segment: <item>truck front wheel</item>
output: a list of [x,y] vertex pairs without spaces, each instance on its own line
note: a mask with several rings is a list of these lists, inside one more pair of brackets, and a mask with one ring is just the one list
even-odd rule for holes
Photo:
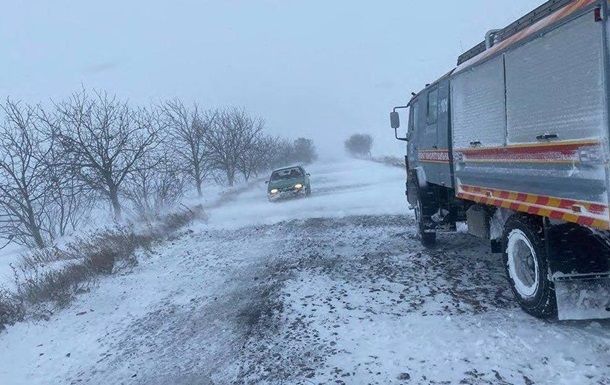
[[504,259],[508,280],[515,297],[522,308],[528,313],[539,318],[552,318],[557,315],[554,286],[548,275],[548,261],[544,243],[542,225],[535,219],[530,217],[515,215],[506,222],[504,234]]
[[418,228],[418,231],[423,247],[431,247],[435,245],[436,241],[436,231],[430,229],[428,225],[429,219],[434,210],[429,202],[431,198],[427,194],[420,190],[417,195],[417,201],[414,210]]

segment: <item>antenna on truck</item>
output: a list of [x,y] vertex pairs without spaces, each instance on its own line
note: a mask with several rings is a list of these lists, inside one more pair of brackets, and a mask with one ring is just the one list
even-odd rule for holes
[[552,13],[574,1],[575,0],[550,0],[540,6],[534,10],[502,29],[491,30],[486,35],[484,41],[476,45],[458,57],[458,66],[476,56],[480,54],[494,45],[504,40],[541,20]]

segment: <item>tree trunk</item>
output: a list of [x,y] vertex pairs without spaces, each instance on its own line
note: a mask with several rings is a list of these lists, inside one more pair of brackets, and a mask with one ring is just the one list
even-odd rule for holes
[[197,162],[195,162],[194,169],[194,174],[195,184],[198,196],[199,197],[203,196],[202,195],[202,186],[203,180],[201,168]]
[[201,178],[197,177],[195,180],[196,187],[197,191],[198,197],[202,197],[202,182]]
[[32,234],[36,247],[41,249],[45,247],[46,246],[44,240],[42,236],[39,228],[34,223],[31,230]]
[[227,170],[226,173],[229,186],[232,187],[234,184],[235,176],[235,172],[231,170]]
[[122,207],[121,207],[118,195],[118,189],[114,188],[111,188],[110,191],[109,197],[113,212],[113,216],[115,220],[120,220],[121,218]]
[[41,233],[40,228],[37,224],[34,218],[34,214],[32,209],[28,207],[28,218],[30,231],[36,247],[41,249],[45,247],[46,245]]

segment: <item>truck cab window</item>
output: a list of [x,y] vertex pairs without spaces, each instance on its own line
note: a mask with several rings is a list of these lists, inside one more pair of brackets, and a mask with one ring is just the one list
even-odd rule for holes
[[427,123],[432,124],[436,123],[437,119],[438,110],[437,105],[438,107],[438,89],[434,89],[428,93],[427,104]]

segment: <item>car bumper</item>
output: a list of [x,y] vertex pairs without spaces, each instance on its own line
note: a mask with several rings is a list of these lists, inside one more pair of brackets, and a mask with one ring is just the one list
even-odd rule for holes
[[306,194],[306,188],[301,188],[303,189],[295,190],[281,191],[275,194],[268,193],[268,198],[271,202],[272,201],[291,198],[305,196]]

